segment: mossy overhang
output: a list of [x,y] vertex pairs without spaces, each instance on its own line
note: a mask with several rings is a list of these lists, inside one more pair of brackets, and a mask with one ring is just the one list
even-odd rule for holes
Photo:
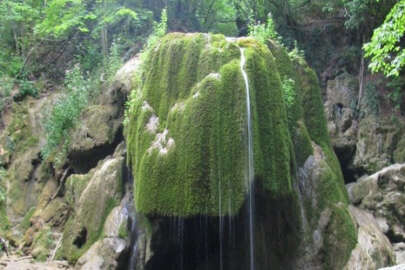
[[129,122],[125,131],[128,148],[128,159],[135,179],[134,192],[136,209],[139,213],[172,216],[188,216],[201,214],[214,216],[231,215],[237,214],[244,203],[248,188],[246,183],[247,145],[246,87],[241,70],[241,52],[240,48],[244,48],[246,59],[245,69],[249,77],[254,144],[255,181],[261,181],[263,186],[270,196],[275,198],[285,196],[293,192],[291,180],[291,144],[285,108],[282,97],[280,76],[273,56],[267,47],[251,38],[228,39],[221,35],[171,33],[164,37],[152,50],[143,64],[140,86],[136,89],[129,114]]

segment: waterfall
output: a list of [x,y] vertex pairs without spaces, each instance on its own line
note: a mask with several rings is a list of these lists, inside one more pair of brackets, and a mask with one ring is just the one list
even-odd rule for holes
[[136,218],[135,213],[133,217],[132,216],[131,231],[131,243],[133,240],[129,264],[129,270],[134,270],[136,265],[136,261],[138,245],[137,241],[136,230]]
[[128,270],[134,270],[136,265],[136,261],[138,250],[137,233],[136,226],[137,226],[135,209],[131,209],[132,211],[130,218],[131,226],[131,236],[130,241],[132,248],[130,255],[129,263],[129,267]]
[[251,121],[251,115],[250,96],[249,83],[247,74],[245,70],[246,60],[244,52],[244,48],[240,48],[241,55],[240,66],[243,77],[245,83],[246,95],[246,101],[247,123],[247,155],[248,159],[246,177],[246,184],[248,192],[248,210],[249,238],[249,244],[250,266],[250,270],[255,270],[254,247],[254,190],[253,186],[254,176],[253,146],[252,126]]
[[219,255],[220,269],[218,270],[223,270],[223,225],[222,206],[222,195],[221,190],[222,192],[221,182],[223,180],[221,180],[219,181],[218,182],[218,194],[219,198],[218,202],[219,216]]

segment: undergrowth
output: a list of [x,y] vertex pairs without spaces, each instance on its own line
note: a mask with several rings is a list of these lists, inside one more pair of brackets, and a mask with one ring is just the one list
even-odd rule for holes
[[66,91],[56,102],[48,116],[45,123],[46,139],[46,143],[41,152],[44,159],[47,159],[62,143],[63,145],[62,152],[65,152],[69,141],[69,132],[71,128],[73,128],[79,117],[82,110],[87,106],[90,92],[88,80],[85,79],[80,69],[79,65],[75,65],[74,68],[66,73],[65,83]]
[[[52,155],[57,163],[60,163],[66,155],[70,141],[70,132],[75,126],[82,112],[88,105],[91,99],[99,93],[102,87],[102,82],[106,83],[106,87],[110,85],[117,71],[122,66],[122,61],[120,55],[120,46],[118,42],[114,41],[110,49],[110,53],[106,58],[102,66],[86,77],[79,64],[77,64],[70,70],[66,72],[64,84],[65,90],[61,97],[59,97],[51,110],[49,111],[45,121],[46,143],[40,152],[45,160]],[[59,150],[56,154],[56,150]]]

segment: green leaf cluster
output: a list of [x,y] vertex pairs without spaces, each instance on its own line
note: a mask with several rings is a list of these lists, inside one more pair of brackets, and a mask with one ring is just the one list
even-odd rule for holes
[[264,44],[265,44],[268,39],[279,40],[280,38],[277,32],[276,32],[274,23],[272,17],[269,15],[267,19],[267,23],[259,23],[257,24],[253,23],[249,24],[248,29],[249,27],[249,36],[253,37],[260,42]]
[[387,16],[383,24],[374,30],[374,32],[370,42],[366,43],[364,46],[365,55],[371,59],[369,67],[373,72],[382,72],[389,77],[398,77],[402,68],[405,64],[405,49],[401,43],[401,40],[405,33],[405,0],[401,0],[394,6]]
[[65,147],[61,150],[66,150],[69,138],[69,131],[74,127],[78,120],[83,109],[87,106],[90,94],[89,82],[84,77],[78,65],[76,65],[73,69],[67,72],[65,82],[67,92],[62,95],[56,102],[45,121],[46,139],[46,143],[41,152],[45,160],[54,153],[56,149],[62,145]]

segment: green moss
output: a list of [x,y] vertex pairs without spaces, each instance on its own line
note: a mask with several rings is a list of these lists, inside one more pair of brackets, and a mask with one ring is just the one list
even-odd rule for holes
[[324,240],[324,252],[323,252],[325,264],[324,265],[324,269],[327,270],[331,269],[338,270],[343,269],[349,259],[351,255],[351,252],[355,247],[357,243],[357,231],[353,223],[350,215],[345,205],[337,205],[332,208],[332,212],[329,223],[326,229],[326,237]]
[[[339,163],[333,151],[327,131],[320,91],[316,75],[306,64],[292,61],[283,47],[270,44],[271,51],[265,46],[250,38],[243,38],[230,40],[220,35],[188,34],[173,33],[166,36],[156,47],[145,63],[141,82],[132,96],[128,125],[125,130],[128,153],[128,161],[134,175],[134,197],[137,214],[147,218],[156,215],[186,217],[196,215],[220,216],[237,214],[245,201],[247,189],[245,181],[247,158],[247,132],[246,91],[241,69],[240,47],[244,48],[250,91],[254,152],[255,182],[263,200],[261,208],[270,210],[277,205],[270,203],[280,201],[291,202],[295,205],[287,215],[300,216],[297,200],[298,196],[293,188],[297,169],[303,166],[308,157],[314,156],[316,169],[311,174],[311,184],[315,189],[313,196],[305,201],[306,215],[310,217],[308,237],[291,236],[291,247],[305,238],[311,241],[313,231],[317,228],[321,214],[325,211],[331,211],[329,228],[337,232],[326,231],[323,236],[328,242],[324,251],[326,260],[330,260],[334,251],[341,253],[334,255],[339,259],[338,265],[346,261],[353,246],[355,228],[347,212],[347,196]],[[283,99],[281,78],[291,78],[295,83],[296,99],[287,107]],[[297,233],[300,229],[300,220],[291,220]],[[342,244],[332,241],[335,234],[342,239]],[[153,228],[147,228],[152,234]],[[343,228],[336,229],[341,224]]]
[[[314,155],[317,166],[312,177],[313,185],[316,189],[313,195],[304,201],[306,217],[309,217],[310,227],[307,238],[312,240],[312,233],[317,227],[322,213],[330,211],[331,213],[329,224],[323,234],[324,242],[323,252],[325,263],[325,269],[342,269],[349,258],[352,250],[356,244],[357,238],[356,228],[347,210],[348,195],[344,186],[344,181],[339,162],[332,148],[327,130],[318,80],[316,74],[304,63],[291,60],[285,50],[276,44],[270,42],[269,46],[275,58],[280,75],[294,80],[297,100],[288,110],[288,117],[293,123],[290,127],[294,148],[296,162],[298,167],[302,167],[309,156]],[[320,149],[313,150],[313,142],[318,145]]]
[[0,233],[4,235],[7,230],[9,229],[9,224],[10,226],[8,219],[6,210],[6,206],[4,202],[1,202],[0,205]]
[[[73,175],[68,178],[66,185],[66,201],[70,206],[72,212],[64,228],[62,245],[57,254],[57,258],[66,258],[69,262],[74,263],[98,240],[103,237],[104,223],[112,209],[119,204],[122,194],[122,188],[120,184],[123,161],[123,158],[112,158],[105,161],[85,175]],[[81,244],[75,243],[75,239],[81,239]]]
[[46,227],[39,232],[35,234],[34,239],[32,244],[33,248],[33,249],[32,253],[36,261],[46,261],[49,256],[52,245],[53,247],[52,233],[49,227]]
[[288,114],[290,133],[294,134],[296,128],[301,128],[297,126],[297,121],[300,121],[303,117],[302,94],[302,85],[301,78],[297,72],[298,63],[291,61],[291,60],[285,48],[284,48],[277,43],[269,40],[268,45],[274,57],[280,76],[283,80],[290,79],[295,82],[294,92],[295,91],[294,101],[288,108]]
[[6,208],[7,206],[7,196],[6,192],[7,188],[6,187],[6,183],[8,175],[7,171],[1,167],[0,168],[0,234],[5,235],[5,231],[8,229],[9,225]]
[[313,70],[306,66],[298,69],[299,74],[301,83],[302,91],[302,103],[304,114],[304,119],[311,138],[315,143],[322,146],[325,145],[330,146],[330,140],[327,128],[325,113],[324,114],[323,106],[318,79],[316,74]]
[[125,222],[124,222],[120,225],[118,233],[118,237],[123,239],[127,239],[129,235],[128,228],[127,229],[128,224],[126,220]]
[[35,207],[31,207],[25,215],[23,219],[20,224],[20,227],[22,230],[23,231],[27,230],[31,225],[31,224],[30,220],[33,215],[34,214],[36,209]]
[[14,161],[8,170],[8,175],[6,179],[8,182],[8,192],[7,196],[8,206],[13,212],[13,214],[23,217],[33,205],[37,204],[39,197],[39,193],[45,183],[40,181],[29,181],[35,169],[33,162],[37,157],[38,151],[35,149],[31,149],[16,156]]
[[298,168],[299,167],[303,166],[306,160],[309,156],[313,154],[313,149],[310,137],[307,129],[305,125],[302,121],[298,121],[297,126],[292,135],[293,136],[295,155]]
[[320,176],[318,180],[316,192],[318,199],[318,209],[321,210],[325,209],[331,205],[334,205],[341,202],[342,203],[347,204],[346,195],[346,190],[340,186],[340,175],[335,173],[333,169],[329,165],[326,161],[323,160],[319,162],[321,166],[320,169]]
[[65,198],[66,202],[72,206],[73,207],[75,203],[75,202],[79,201],[80,196],[87,185],[91,178],[92,174],[82,175],[77,175],[75,174],[70,176],[67,180],[65,185],[66,187],[66,193]]
[[[147,61],[146,69],[143,74],[144,83],[138,90],[136,97],[132,102],[133,107],[125,134],[128,146],[128,158],[135,176],[135,203],[138,213],[185,216],[201,214],[216,215],[237,214],[244,201],[246,192],[245,176],[246,152],[246,91],[240,65],[241,54],[238,46],[245,47],[246,67],[249,79],[253,122],[255,171],[257,181],[263,181],[263,185],[271,197],[277,197],[292,193],[290,169],[290,140],[286,117],[286,113],[281,93],[281,82],[273,56],[267,48],[252,39],[227,40],[221,35],[185,34],[174,33],[164,38]],[[148,130],[148,126],[157,116],[159,120],[154,130]]]
[[25,151],[38,144],[38,137],[33,134],[29,112],[28,113],[28,108],[30,105],[28,101],[18,104],[20,103],[14,103],[11,111],[12,119],[6,130],[1,137],[0,141],[4,146],[9,155],[16,155],[24,152]]
[[405,139],[403,136],[396,145],[393,154],[393,158],[394,162],[398,163],[402,163],[405,162]]
[[[113,199],[109,199],[106,206],[103,211],[101,215],[101,221],[96,227],[92,227],[91,224],[87,224],[84,222],[78,221],[76,217],[71,217],[67,222],[65,226],[64,235],[70,235],[70,238],[64,240],[62,246],[58,252],[56,258],[63,258],[67,259],[71,263],[75,263],[96,241],[103,237],[103,233],[104,223],[110,211],[120,203]],[[86,237],[84,245],[79,247],[73,243],[75,239],[71,237],[73,236],[77,237],[80,233],[80,232],[84,227],[86,230]]]

